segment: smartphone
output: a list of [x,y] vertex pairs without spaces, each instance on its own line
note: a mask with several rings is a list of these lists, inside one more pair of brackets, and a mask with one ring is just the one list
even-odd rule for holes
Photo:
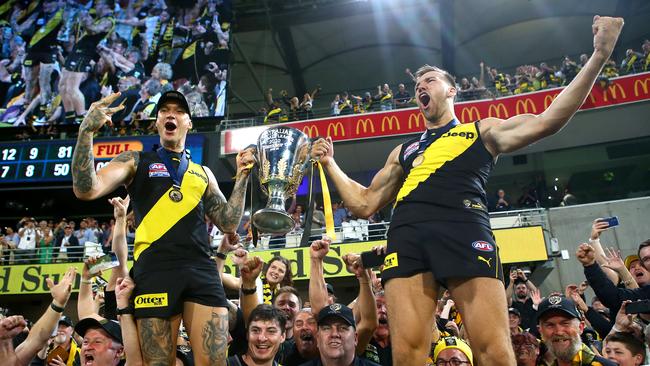
[[608,223],[608,227],[614,227],[619,225],[619,221],[617,216],[613,216],[613,217],[604,218],[598,221],[602,222],[606,222]]
[[361,253],[361,263],[364,268],[373,268],[378,267],[384,264],[384,260],[387,254],[378,255],[375,251],[367,251]]
[[650,300],[640,300],[627,304],[626,307],[626,314],[627,314],[650,313]]
[[102,271],[119,266],[119,260],[114,252],[111,252],[98,258],[96,263],[89,268],[89,273],[94,275]]

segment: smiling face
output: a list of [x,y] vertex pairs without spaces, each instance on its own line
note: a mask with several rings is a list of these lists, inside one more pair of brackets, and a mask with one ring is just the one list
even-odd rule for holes
[[447,113],[452,113],[453,99],[456,94],[456,87],[450,83],[442,72],[438,71],[428,71],[417,78],[415,87],[416,99],[418,107],[428,121],[434,123],[443,117]]
[[63,323],[60,323],[58,326],[57,333],[54,339],[54,343],[58,345],[61,345],[69,343],[71,339],[71,337],[73,333],[73,327]]
[[284,279],[287,269],[285,264],[279,260],[275,260],[269,264],[265,277],[268,283],[274,286],[280,283]]
[[247,355],[253,359],[256,364],[260,364],[271,361],[275,356],[278,351],[280,346],[285,339],[284,333],[277,320],[255,320],[250,323],[248,330],[248,350]]
[[81,366],[113,366],[118,364],[123,351],[123,347],[114,341],[104,330],[95,328],[87,331],[84,336],[81,349]]
[[624,343],[620,342],[611,341],[607,341],[604,345],[603,350],[603,356],[610,360],[615,361],[618,365],[623,366],[638,366],[642,364],[643,360],[643,356],[640,354],[633,354]]
[[325,360],[340,360],[342,364],[350,364],[354,358],[357,339],[355,328],[348,324],[341,319],[334,317],[325,320],[318,328],[317,338],[318,348],[321,354],[321,358]]
[[577,319],[568,316],[559,312],[552,312],[540,320],[538,328],[541,335],[542,339],[551,353],[557,358],[561,360],[568,361],[572,360],[573,356],[579,351],[582,344],[580,336],[584,328],[584,323]]
[[288,292],[283,292],[276,297],[274,305],[277,308],[281,310],[286,314],[287,318],[286,328],[291,330],[296,315],[300,309],[300,301],[296,295],[292,293]]
[[169,101],[159,107],[156,123],[156,127],[161,141],[161,145],[166,148],[172,150],[182,149],[185,145],[185,141],[187,133],[192,127],[192,123],[189,115],[182,105],[174,101]]

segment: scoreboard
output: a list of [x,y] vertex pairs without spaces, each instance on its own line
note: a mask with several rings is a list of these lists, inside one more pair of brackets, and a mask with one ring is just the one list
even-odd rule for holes
[[[72,171],[71,162],[76,140],[47,140],[45,141],[32,141],[9,143],[0,143],[0,184],[19,183],[72,182]],[[154,135],[150,136],[135,136],[120,138],[98,138],[93,141],[93,151],[96,172],[116,156],[125,151],[154,151],[159,145],[159,136]],[[202,165],[205,136],[196,134],[188,134],[186,140],[186,147],[190,152],[193,162]]]

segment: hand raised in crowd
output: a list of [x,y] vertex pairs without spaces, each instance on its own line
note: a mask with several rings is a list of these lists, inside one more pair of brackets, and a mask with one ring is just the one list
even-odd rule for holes
[[593,221],[591,230],[590,239],[593,240],[599,239],[600,235],[609,228],[609,223],[606,221],[601,221],[604,219],[600,218],[598,218]]
[[625,271],[625,264],[620,255],[620,251],[607,247],[606,250],[606,254],[605,258],[607,262],[603,267],[609,268],[613,270],[618,273]]
[[57,355],[56,358],[51,359],[49,363],[48,362],[48,366],[66,366],[66,362],[63,361],[60,356]]
[[239,249],[234,250],[232,258],[233,263],[237,265],[241,269],[247,260],[248,252],[248,251],[242,248],[237,248]]
[[528,281],[527,277],[522,269],[517,269],[517,277],[521,279],[522,281],[526,282]]
[[541,291],[537,288],[534,289],[530,291],[531,301],[532,301],[534,306],[537,307],[542,301]]
[[114,208],[114,216],[117,220],[117,218],[125,218],[127,213],[128,208],[130,201],[130,197],[128,194],[125,198],[115,197],[108,199],[108,201]]
[[109,107],[120,95],[122,93],[118,92],[107,96],[96,102],[92,103],[80,126],[80,131],[91,132],[93,133],[97,131],[105,124],[112,125],[111,116],[115,113],[125,108],[124,102],[116,107]]
[[264,262],[260,257],[256,256],[247,260],[241,268],[241,277],[243,286],[249,288],[254,287],[256,279],[258,278],[263,268]]
[[115,291],[116,301],[117,307],[122,309],[128,307],[130,298],[133,291],[135,287],[135,283],[133,281],[129,276],[124,278],[118,278],[116,284]]
[[323,260],[323,259],[327,254],[329,252],[329,248],[331,241],[329,238],[323,237],[323,239],[312,242],[310,249],[310,258],[315,259]]
[[326,138],[320,138],[312,144],[311,154],[311,158],[318,161],[322,164],[328,164],[333,158],[334,154],[334,150],[332,140],[330,136]]
[[343,256],[342,255],[342,259],[346,265],[348,272],[352,273],[358,278],[370,277],[364,268],[363,268],[360,255],[355,253],[351,253]]
[[383,286],[381,282],[381,279],[377,277],[376,273],[370,269],[369,274],[370,280],[372,285],[373,291],[376,294],[382,291],[383,291]]
[[510,269],[509,275],[510,283],[514,283],[514,281],[518,278],[518,274],[516,269],[512,269],[511,271]]
[[52,296],[55,305],[61,307],[65,307],[71,294],[72,289],[72,285],[74,281],[76,274],[76,270],[74,267],[70,267],[56,285],[50,277],[46,278],[46,282]]
[[634,318],[637,316],[634,314],[626,314],[626,306],[633,301],[628,300],[623,301],[615,319],[615,324],[614,326],[618,332],[634,332],[635,328]]
[[0,340],[13,339],[17,335],[21,333],[26,327],[27,323],[23,317],[19,315],[13,315],[0,320]]
[[578,291],[580,295],[584,295],[585,292],[589,286],[589,284],[587,280],[585,280],[578,284]]
[[572,299],[576,305],[581,311],[586,313],[588,309],[588,307],[580,295],[580,293],[578,285],[573,284],[569,284],[565,289],[565,296],[568,298]]
[[99,258],[100,257],[97,256],[93,257],[88,257],[88,258],[84,260],[84,264],[82,268],[82,271],[81,276],[82,280],[89,280],[97,275],[101,273],[101,272],[95,274],[91,274],[90,271],[90,267],[91,267],[96,264],[96,263]]
[[576,252],[576,258],[581,262],[583,266],[589,266],[595,264],[595,252],[594,248],[590,245],[585,243],[581,243]]

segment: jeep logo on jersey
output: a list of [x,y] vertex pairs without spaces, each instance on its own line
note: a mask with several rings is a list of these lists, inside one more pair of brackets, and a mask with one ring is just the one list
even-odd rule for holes
[[484,241],[476,241],[472,243],[472,247],[477,250],[484,252],[490,252],[494,251],[494,249],[493,245],[488,242]]
[[462,137],[463,137],[467,139],[473,139],[475,136],[476,135],[472,132],[455,132],[449,131],[441,136],[441,138],[452,137],[457,137],[455,136]]

